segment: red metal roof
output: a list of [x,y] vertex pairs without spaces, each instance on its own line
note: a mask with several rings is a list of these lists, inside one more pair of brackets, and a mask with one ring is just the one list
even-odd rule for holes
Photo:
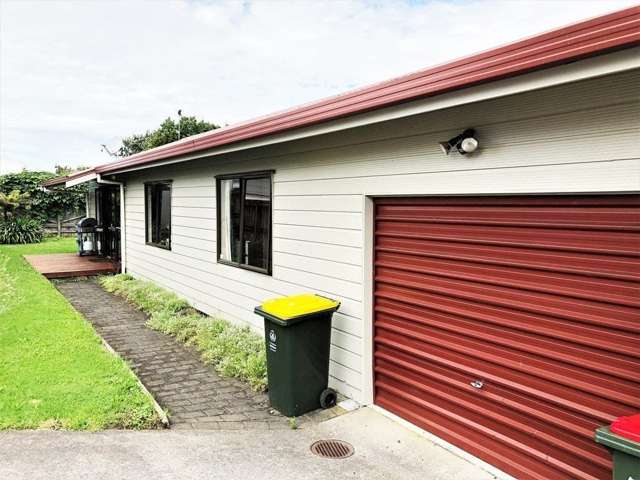
[[623,48],[629,48],[640,44],[640,5],[581,22],[444,64],[288,110],[184,139],[113,162],[95,167],[96,173],[108,173],[152,163],[164,159],[270,135],[308,126],[443,93],[522,74]]

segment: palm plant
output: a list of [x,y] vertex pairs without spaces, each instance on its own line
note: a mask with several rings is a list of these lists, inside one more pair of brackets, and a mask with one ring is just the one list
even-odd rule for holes
[[13,190],[7,194],[0,191],[0,210],[5,221],[16,216],[25,211],[30,209],[30,195],[28,192],[22,193],[18,190]]

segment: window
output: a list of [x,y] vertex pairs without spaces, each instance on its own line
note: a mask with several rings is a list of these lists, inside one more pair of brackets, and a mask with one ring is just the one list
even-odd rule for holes
[[260,172],[248,174],[226,175],[217,177],[217,202],[218,260],[220,262],[266,273],[271,273],[271,202],[272,172]]
[[171,181],[162,181],[164,182],[145,183],[145,190],[146,235],[146,243],[161,248],[170,249],[171,235]]

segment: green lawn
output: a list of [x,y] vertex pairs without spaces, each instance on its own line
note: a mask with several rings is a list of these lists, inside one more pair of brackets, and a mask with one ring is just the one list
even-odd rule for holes
[[100,340],[88,322],[76,312],[51,283],[32,269],[22,258],[22,254],[60,253],[75,251],[74,238],[45,240],[42,244],[9,246],[0,244],[0,429],[53,428],[96,430],[106,428],[148,428],[158,425],[158,418],[149,399],[141,390],[132,372],[124,362],[103,349]]

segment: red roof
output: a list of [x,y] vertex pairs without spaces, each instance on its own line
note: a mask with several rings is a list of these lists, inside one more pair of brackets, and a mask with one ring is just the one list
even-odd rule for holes
[[107,173],[148,164],[164,159],[270,135],[308,126],[443,93],[514,76],[616,50],[640,45],[640,5],[581,22],[444,64],[288,110],[184,139],[113,162],[95,167],[96,173]]

